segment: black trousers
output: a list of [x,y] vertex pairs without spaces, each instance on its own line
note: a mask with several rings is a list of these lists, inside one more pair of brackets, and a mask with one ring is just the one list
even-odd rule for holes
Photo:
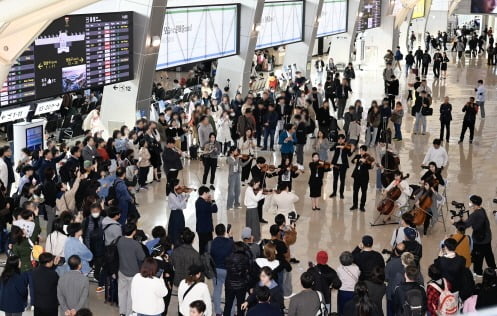
[[389,103],[392,110],[395,108],[395,97],[397,96],[390,94],[388,94]]
[[473,270],[476,274],[481,275],[484,273],[482,267],[484,258],[488,267],[494,269],[496,268],[496,265],[494,255],[492,251],[491,242],[486,244],[473,244],[472,257],[473,266]]
[[422,64],[422,76],[426,76],[428,71],[428,64]]
[[247,166],[242,167],[241,176],[241,181],[245,181],[249,179],[251,167],[252,167],[252,161],[245,165]]
[[209,242],[209,241],[213,240],[212,233],[213,232],[197,232],[199,240],[199,252],[201,255],[207,251],[207,245]]
[[57,306],[50,308],[42,308],[35,306],[34,311],[34,316],[51,316],[58,315],[58,308]]
[[421,63],[422,60],[420,59],[416,59],[416,68],[419,70]]
[[467,129],[469,128],[470,134],[470,141],[472,141],[474,136],[474,123],[470,123],[465,121],[463,121],[463,124],[460,137],[460,141],[463,141],[464,139],[465,134]]
[[446,141],[449,141],[450,135],[450,121],[446,122],[441,122],[440,137],[441,140],[445,139],[444,138],[444,129],[446,132]]
[[367,191],[369,180],[370,179],[354,179],[353,188],[353,206],[358,206],[358,200],[359,190],[361,190],[361,193],[360,208],[363,208],[365,205],[367,197]]
[[142,187],[146,185],[147,178],[150,167],[150,166],[146,167],[139,167],[138,180],[140,186]]
[[258,201],[257,210],[258,208],[259,221],[262,221],[263,219],[263,211],[264,199]]
[[171,183],[178,178],[179,171],[177,170],[171,171],[171,170],[167,172],[166,176],[167,184],[166,192],[167,196],[170,192],[169,191],[170,186],[171,188]]
[[225,302],[223,316],[231,316],[231,312],[234,300],[236,297],[237,305],[237,311],[236,315],[244,315],[243,311],[241,310],[241,306],[245,300],[246,290],[244,289],[238,289],[236,290],[225,288]]
[[214,184],[215,177],[217,166],[217,158],[212,158],[204,157],[203,160],[204,169],[203,178],[203,182],[201,183],[206,184],[207,182],[207,178],[210,170],[210,185]]
[[343,167],[343,165],[342,165],[334,167],[333,170],[333,194],[336,194],[337,191],[338,181],[340,178],[340,195],[343,195],[345,187],[345,180],[347,168]]
[[439,63],[434,63],[433,68],[433,73],[436,78],[438,78],[440,76],[441,64]]

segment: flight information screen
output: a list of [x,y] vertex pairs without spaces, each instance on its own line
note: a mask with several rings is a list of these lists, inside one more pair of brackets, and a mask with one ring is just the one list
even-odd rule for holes
[[20,57],[12,68],[0,93],[0,106],[6,106],[84,89],[89,89],[100,86],[133,79],[132,54],[132,12],[118,12],[116,13],[106,13],[75,15],[69,15],[56,20],[50,24]]
[[364,31],[368,29],[379,27],[381,23],[381,0],[365,0],[361,12],[362,16],[357,20],[357,31],[359,32]]

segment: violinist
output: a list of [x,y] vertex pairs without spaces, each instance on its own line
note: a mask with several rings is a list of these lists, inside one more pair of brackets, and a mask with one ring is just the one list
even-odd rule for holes
[[344,134],[340,134],[338,137],[338,143],[335,147],[334,151],[334,155],[332,159],[333,179],[333,193],[328,197],[332,198],[336,197],[337,189],[338,185],[338,181],[340,178],[340,199],[344,199],[345,179],[347,170],[349,167],[349,163],[348,159],[352,154],[353,149],[354,145],[347,145],[345,142],[346,138]]
[[180,243],[180,237],[185,227],[185,220],[183,210],[186,209],[189,196],[189,194],[183,192],[182,188],[179,184],[179,179],[173,179],[168,183],[169,189],[168,200],[168,204],[171,210],[168,223],[168,235],[171,241],[177,247]]
[[214,183],[217,166],[218,159],[219,155],[222,151],[222,147],[221,143],[216,140],[216,136],[214,133],[210,133],[209,137],[209,141],[204,145],[204,152],[202,161],[204,166],[203,181],[203,185],[206,185],[208,176],[210,170],[210,189],[215,191]]
[[[389,191],[395,188],[399,188],[401,193],[399,197],[395,202],[394,208],[388,215],[393,214],[403,206],[407,205],[410,196],[412,192],[412,190],[409,185],[406,179],[409,175],[404,177],[401,171],[394,171],[394,179],[383,191],[383,195],[386,197]],[[387,220],[391,217],[389,216]]]
[[352,211],[357,210],[358,205],[358,201],[359,189],[361,190],[361,199],[359,208],[361,212],[365,212],[365,206],[367,195],[367,191],[369,180],[369,170],[372,169],[372,158],[367,152],[368,147],[366,145],[362,145],[359,150],[359,154],[358,154],[352,159],[352,163],[356,163],[354,169],[352,173],[352,178],[354,179],[353,188],[353,204],[350,210]]
[[[272,171],[267,170],[263,169],[263,168],[266,163],[266,159],[263,157],[258,157],[256,160],[256,165],[251,168],[252,180],[259,180],[261,188],[266,188],[266,178],[270,178],[277,175],[276,170]],[[262,213],[264,202],[264,200],[259,200],[258,207],[259,222],[264,223],[268,222],[263,218]]]
[[260,180],[252,179],[249,184],[245,192],[244,204],[246,208],[246,227],[250,227],[252,231],[252,236],[254,237],[254,241],[259,241],[261,237],[261,231],[260,227],[261,219],[259,216],[258,207],[260,201],[263,201],[266,196],[263,192]]
[[425,173],[421,178],[422,183],[423,182],[428,181],[434,181],[433,183],[434,188],[438,193],[438,186],[440,185],[444,186],[445,184],[443,177],[441,175],[441,170],[438,168],[436,163],[432,161],[428,165],[428,169]]
[[174,187],[173,182],[177,179],[179,171],[183,169],[183,166],[181,160],[182,152],[175,147],[175,138],[168,138],[162,156],[164,172],[165,172],[167,181],[167,185],[166,194],[169,195],[170,191],[168,189]]
[[238,145],[239,151],[241,155],[245,155],[248,159],[242,159],[243,162],[250,161],[242,168],[241,175],[241,181],[245,186],[245,182],[248,181],[249,176],[252,165],[252,157],[255,153],[256,147],[256,143],[253,137],[253,130],[249,128],[245,132],[243,136],[238,141]]
[[287,185],[290,191],[292,190],[292,179],[298,177],[298,175],[302,172],[300,169],[296,168],[297,166],[292,165],[291,161],[287,156],[279,167],[278,165],[279,172],[278,170],[278,186],[282,185],[283,184]]
[[[423,225],[423,229],[424,235],[426,235],[432,218],[435,213],[436,215],[437,207],[437,202],[441,200],[442,198],[436,191],[433,185],[433,181],[424,181],[422,187],[416,195],[415,198],[415,208],[419,209],[418,215],[424,217]],[[416,215],[414,214],[414,224],[420,224],[419,222],[417,223]]]
[[318,202],[321,196],[323,181],[324,173],[332,170],[329,167],[327,168],[324,167],[325,162],[321,160],[319,154],[315,152],[312,155],[312,162],[309,163],[310,173],[309,182],[308,180],[311,201],[312,203],[312,211],[320,210]]
[[228,152],[228,156],[226,161],[229,169],[228,180],[227,208],[228,210],[232,210],[240,207],[239,197],[240,195],[240,188],[241,182],[240,177],[241,171],[244,166],[249,164],[252,160],[247,160],[243,161],[240,157],[239,151],[236,147],[232,146]]

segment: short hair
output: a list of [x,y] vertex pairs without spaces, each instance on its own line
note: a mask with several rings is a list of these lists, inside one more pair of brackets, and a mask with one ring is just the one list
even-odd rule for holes
[[270,279],[273,279],[273,271],[270,267],[266,266],[265,266],[260,269],[259,275],[263,273],[267,275]]
[[361,150],[366,151],[368,150],[368,146],[364,145],[361,145],[360,148]]
[[71,155],[73,155],[79,151],[80,151],[80,148],[78,146],[74,146],[72,147],[71,147],[70,151]]
[[428,269],[428,273],[429,277],[433,280],[438,280],[442,278],[442,274],[440,270],[435,264],[431,264]]
[[40,265],[45,265],[53,260],[54,260],[54,256],[50,253],[48,252],[44,252],[39,255],[39,259],[38,260]]
[[198,195],[201,196],[206,193],[210,192],[210,189],[206,186],[201,186],[198,190]]
[[433,141],[433,145],[441,145],[441,140],[437,138],[436,137]]
[[116,176],[119,178],[126,174],[126,169],[124,167],[121,167],[117,168],[116,172]]
[[417,280],[418,278],[419,273],[419,269],[414,265],[408,265],[405,269],[405,273],[407,278],[410,280]]
[[401,260],[402,264],[406,266],[413,265],[415,262],[415,258],[413,254],[409,252],[403,252],[401,256]]
[[93,314],[90,309],[84,308],[82,308],[77,311],[75,316],[93,316]]
[[352,265],[354,260],[353,257],[352,253],[348,251],[345,251],[341,253],[339,259],[340,263],[344,266],[348,266]]
[[260,286],[256,287],[254,292],[258,302],[265,302],[269,301],[270,295],[270,291],[268,287],[264,286]]
[[117,207],[111,206],[113,207],[109,207],[106,211],[108,217],[111,218],[117,217],[117,216],[121,214],[121,212]]
[[74,237],[77,232],[83,229],[81,223],[70,223],[67,228],[67,232],[70,237]]
[[458,221],[460,222],[456,222],[455,225],[457,231],[464,234],[466,230],[466,226],[464,222],[462,221]]
[[153,238],[162,238],[166,236],[166,231],[164,227],[162,226],[155,226],[152,230],[152,232],[151,233]]
[[206,304],[201,300],[196,300],[192,302],[191,302],[189,306],[190,308],[195,309],[199,313],[204,313],[206,310]]
[[175,139],[172,137],[168,137],[166,143],[169,144],[175,144]]
[[192,232],[188,227],[184,229],[181,235],[181,238],[184,244],[192,244],[194,240],[195,236],[195,234],[196,233]]
[[266,159],[264,157],[260,156],[261,157],[257,157],[256,162],[256,164],[262,164],[266,163]]
[[274,224],[270,226],[270,232],[271,236],[277,236],[280,231],[279,226],[280,225]]
[[68,261],[68,265],[71,271],[72,270],[77,270],[81,263],[81,258],[77,255],[73,255],[69,257]]
[[413,225],[413,221],[414,219],[412,214],[410,213],[406,213],[402,214],[402,219],[408,226],[412,226]]
[[483,84],[483,80],[479,79],[481,80],[478,80],[479,85],[480,84]]
[[346,136],[343,134],[339,134],[338,137],[340,139],[346,139]]
[[137,228],[136,224],[132,223],[128,223],[124,225],[123,230],[123,234],[126,236],[131,236],[137,229]]
[[304,289],[307,289],[312,288],[313,284],[314,286],[315,281],[314,277],[312,273],[305,271],[307,272],[302,273],[301,277],[300,278],[301,284]]
[[221,224],[216,225],[215,230],[216,236],[224,236],[226,232],[226,226],[224,224],[220,223]]
[[455,251],[456,249],[458,244],[456,240],[452,238],[446,238],[443,243],[447,249],[447,250],[451,251]]
[[140,273],[142,277],[147,278],[152,278],[157,274],[158,266],[158,265],[155,259],[151,257],[147,257],[143,262],[140,269]]
[[275,224],[279,226],[283,225],[286,221],[285,217],[282,213],[276,215],[274,221],[275,219]]

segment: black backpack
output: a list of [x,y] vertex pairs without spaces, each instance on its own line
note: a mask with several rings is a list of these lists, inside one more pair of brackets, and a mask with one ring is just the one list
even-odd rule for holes
[[[109,245],[105,247],[104,259],[103,266],[108,275],[117,275],[117,274],[119,270],[119,256],[117,244],[121,237],[121,236],[112,241]],[[106,229],[112,225],[118,225],[116,224],[109,224],[104,227],[103,231],[105,232]]]
[[405,291],[405,299],[402,310],[402,316],[422,316],[426,315],[426,308],[424,299],[426,295],[420,286],[415,286],[417,287],[412,287],[406,290]]
[[475,290],[475,284],[473,275],[470,269],[466,268],[465,267],[464,271],[461,276],[460,281],[459,297],[460,297],[463,302],[465,300],[474,294]]

